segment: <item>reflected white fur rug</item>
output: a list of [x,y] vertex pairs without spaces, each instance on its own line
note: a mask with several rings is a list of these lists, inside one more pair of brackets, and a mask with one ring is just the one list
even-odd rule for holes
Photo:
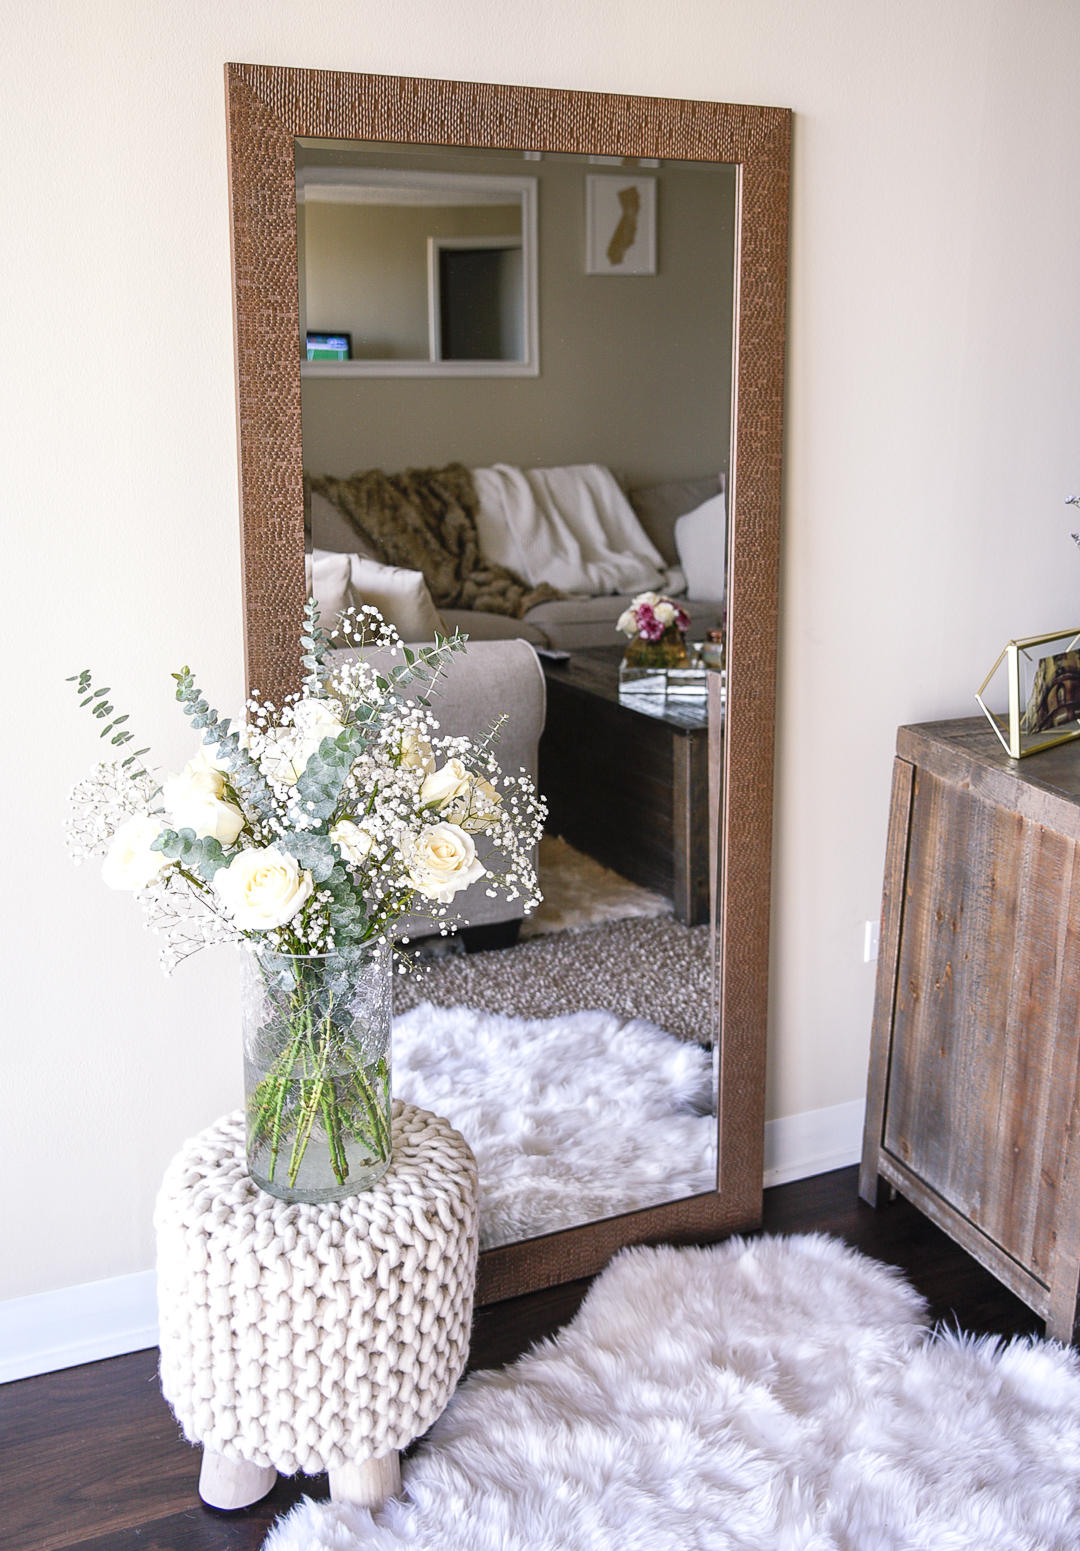
[[461,1007],[439,1008],[425,1003],[395,1018],[393,1032],[393,1087],[395,1096],[446,1117],[466,1137],[477,1158],[480,1186],[480,1240],[482,1249],[716,1188],[716,1129],[712,1097],[712,1055],[700,1046],[675,1039],[651,1023],[594,1010],[540,1020],[507,1017]]
[[633,1249],[622,1253],[598,1281],[571,1326],[506,1370],[475,1375],[462,1386],[424,1444],[404,1466],[404,1496],[376,1516],[348,1506],[304,1502],[270,1534],[265,1551],[689,1551],[1074,1551],[1080,1541],[1080,1370],[1075,1353],[1052,1344],[969,1339],[925,1331],[921,1299],[896,1273],[822,1236],[730,1242],[713,1249]]

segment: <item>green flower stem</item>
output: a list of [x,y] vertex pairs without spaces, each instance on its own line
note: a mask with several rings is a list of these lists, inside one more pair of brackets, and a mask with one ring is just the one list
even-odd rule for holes
[[325,1088],[321,1097],[321,1106],[324,1129],[328,1140],[331,1164],[336,1178],[341,1185],[345,1182],[348,1172],[348,1164],[341,1137],[339,1106],[335,1100],[331,1083],[329,1092]]
[[[379,1105],[377,1093],[373,1091],[371,1084],[363,1072],[358,1070],[354,1073],[353,1084],[368,1113],[375,1141],[375,1150],[380,1158],[386,1156],[389,1141],[385,1118]],[[384,1085],[387,1075],[385,1061],[379,1060],[376,1069],[376,1075]]]
[[[341,1132],[341,1115],[340,1106],[332,1079],[321,1090],[320,1099],[324,1128],[327,1137],[332,1167],[339,1183],[344,1184],[348,1174],[348,1165]],[[331,992],[328,1004],[321,1047],[323,1054],[323,1076],[329,1060],[333,1031],[332,1016],[333,996]]]
[[252,1095],[252,1138],[257,1144],[268,1132],[271,1139],[271,1155],[268,1177],[273,1180],[280,1145],[282,1118],[290,1080],[306,1036],[306,1030],[300,1025],[292,1035],[285,1049],[277,1058]]
[[[269,1146],[268,1180],[274,1180],[281,1159],[289,1186],[295,1186],[317,1121],[325,1134],[331,1168],[338,1183],[344,1185],[349,1175],[348,1143],[382,1161],[390,1155],[390,1134],[385,1113],[389,1073],[386,1059],[380,1058],[369,1068],[363,1064],[360,1048],[346,1032],[334,1025],[334,993],[323,999],[317,976],[311,981],[302,969],[287,995],[268,993],[277,1011],[272,1020],[285,1035],[284,1044],[249,1099],[249,1133],[252,1147]],[[316,998],[322,1003],[315,1014]]]
[[[340,1109],[332,1078],[327,1077],[334,1030],[332,1020],[333,997],[331,993],[321,1038],[316,1044],[313,1028],[309,1035],[309,1048],[316,1075],[307,1102],[309,1116],[306,1135],[296,1162],[296,1169],[290,1171],[289,1184],[293,1185],[305,1152],[317,1110],[321,1111],[333,1169],[339,1183],[344,1183],[348,1173],[348,1165],[341,1138]],[[294,1155],[300,1134],[298,1129]]]
[[319,1110],[324,1088],[324,1079],[320,1076],[302,1084],[300,1111],[292,1148],[288,1172],[288,1182],[290,1186],[294,1185],[306,1151],[316,1116]]
[[[274,1105],[271,1150],[268,1178],[273,1182],[279,1150],[282,1115],[288,1088],[288,1076],[284,1075],[277,1079],[277,1093]],[[294,1053],[286,1069],[290,1072],[296,1058]]]
[[316,1044],[309,1011],[305,1007],[306,1019],[306,1052],[301,1052],[302,1060],[306,1054],[310,1059],[310,1069],[305,1058],[305,1079],[301,1081],[301,1098],[299,1115],[290,1158],[288,1180],[290,1186],[294,1186],[321,1103],[329,1057],[329,1041],[325,1038]]

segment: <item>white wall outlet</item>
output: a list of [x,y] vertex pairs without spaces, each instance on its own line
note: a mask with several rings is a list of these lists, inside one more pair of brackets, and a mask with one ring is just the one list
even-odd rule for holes
[[870,963],[878,960],[880,946],[880,920],[864,922],[863,962]]

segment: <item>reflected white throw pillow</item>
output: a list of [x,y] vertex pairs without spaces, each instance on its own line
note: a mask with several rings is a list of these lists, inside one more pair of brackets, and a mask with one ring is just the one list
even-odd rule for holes
[[328,551],[313,550],[305,559],[305,570],[307,593],[314,597],[320,612],[320,626],[329,635],[333,635],[337,627],[338,616],[354,602],[350,584],[352,556]]
[[724,494],[719,494],[679,518],[675,524],[674,533],[681,569],[685,572],[688,598],[693,600],[721,601],[725,596],[726,543],[726,506]]
[[404,642],[430,642],[437,630],[444,635],[448,632],[433,602],[422,572],[382,564],[354,553],[349,556],[351,588],[356,604],[370,604],[378,608],[384,619],[395,627]]

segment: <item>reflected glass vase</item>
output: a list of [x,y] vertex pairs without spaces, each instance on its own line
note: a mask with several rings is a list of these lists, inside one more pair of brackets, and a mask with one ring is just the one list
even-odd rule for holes
[[650,692],[665,693],[668,669],[688,667],[689,656],[684,635],[675,625],[667,626],[661,639],[651,641],[639,636],[632,639],[627,645],[619,672],[620,693]]
[[333,956],[242,953],[242,998],[248,1171],[262,1190],[290,1202],[330,1202],[368,1189],[386,1172],[391,1160],[390,1085],[391,1049],[391,964],[388,946],[380,944]]

